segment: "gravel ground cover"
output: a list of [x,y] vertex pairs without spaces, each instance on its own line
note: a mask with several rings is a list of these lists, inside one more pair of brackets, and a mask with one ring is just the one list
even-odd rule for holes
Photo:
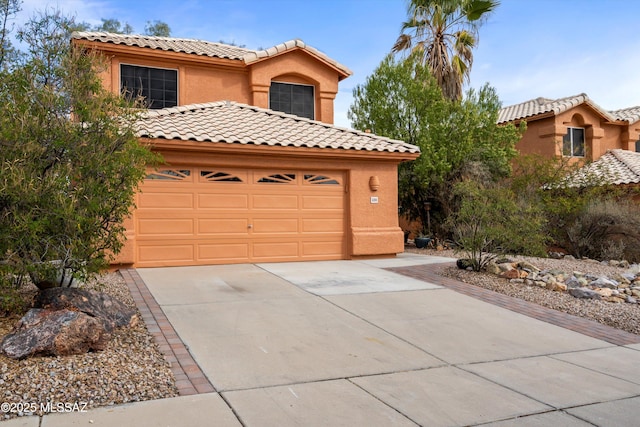
[[[456,267],[448,267],[440,270],[439,274],[470,284],[524,300],[549,308],[596,321],[603,324],[635,334],[640,334],[640,304],[614,303],[604,301],[581,299],[575,298],[565,292],[557,292],[535,286],[513,283],[506,279],[487,273],[461,270]],[[525,260],[542,270],[553,269],[569,272],[579,271],[600,276],[612,276],[627,269],[612,266],[591,260],[573,260],[527,257],[509,257],[515,261]],[[407,252],[429,255],[455,258],[459,258],[463,256],[450,250],[440,251],[429,249],[423,249],[407,248]]]
[[[16,417],[35,413],[39,415],[59,409],[79,410],[125,403],[178,396],[175,380],[168,364],[158,349],[143,322],[139,321],[137,326],[114,331],[108,348],[104,351],[64,357],[37,357],[20,360],[14,360],[0,354],[0,405],[0,421]],[[127,305],[135,308],[135,304],[120,273],[107,273],[85,287],[102,291],[117,298]],[[13,328],[20,316],[0,319],[0,339]],[[27,295],[36,293],[36,287],[25,289]]]

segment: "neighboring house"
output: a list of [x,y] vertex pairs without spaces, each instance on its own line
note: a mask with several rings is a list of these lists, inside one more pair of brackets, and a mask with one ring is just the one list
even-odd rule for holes
[[527,124],[526,132],[516,147],[521,154],[537,154],[548,157],[560,156],[571,157],[579,161],[595,161],[609,150],[618,149],[633,151],[640,151],[640,106],[614,111],[606,111],[590,100],[585,93],[574,96],[557,99],[538,98],[518,104],[505,107],[500,110],[498,123],[519,123],[524,120]]
[[333,126],[333,103],[340,81],[352,73],[345,67],[298,39],[261,51],[195,40],[88,32],[73,33],[73,42],[103,52],[111,64],[103,75],[104,87],[127,96],[144,95],[151,109],[141,118],[139,137],[164,157],[167,164],[150,171],[136,199],[136,208],[127,226],[127,243],[117,262],[143,267],[229,263],[343,259],[393,255],[403,251],[403,233],[398,225],[397,164],[419,157],[419,148],[399,141]]

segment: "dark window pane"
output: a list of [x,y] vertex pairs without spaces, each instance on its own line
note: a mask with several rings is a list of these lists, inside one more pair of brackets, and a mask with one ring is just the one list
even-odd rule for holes
[[563,136],[563,155],[566,156],[571,156],[571,135],[570,128],[568,132],[568,133]]
[[270,102],[269,107],[273,110],[308,118],[314,119],[314,107],[315,103],[314,96],[314,88],[313,86],[272,82],[269,96]]
[[140,96],[144,97],[149,108],[163,108],[177,105],[177,70],[170,70],[146,67],[127,65],[121,65],[121,90],[124,96],[132,99]]
[[577,128],[573,130],[573,155],[575,156],[584,157],[584,129]]

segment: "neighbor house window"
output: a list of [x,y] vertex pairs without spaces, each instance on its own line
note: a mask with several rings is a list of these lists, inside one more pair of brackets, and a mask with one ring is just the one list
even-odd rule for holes
[[585,153],[585,132],[584,128],[568,128],[567,133],[563,138],[563,156],[580,157],[584,157]]
[[635,150],[636,152],[640,152],[640,140],[637,140],[635,143]]
[[156,109],[177,106],[177,70],[171,69],[155,68],[121,64],[121,92],[127,97],[135,100],[138,96],[143,97],[148,108]]
[[309,85],[294,84],[275,82],[272,81],[269,94],[269,108],[273,110],[295,115],[311,119],[314,119],[314,87]]

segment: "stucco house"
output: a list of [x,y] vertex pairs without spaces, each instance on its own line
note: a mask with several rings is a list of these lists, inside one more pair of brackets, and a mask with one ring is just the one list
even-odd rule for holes
[[561,156],[570,157],[578,161],[595,161],[610,150],[620,149],[630,151],[640,151],[640,107],[634,107],[613,111],[606,111],[591,100],[585,93],[558,99],[538,98],[502,108],[499,113],[498,123],[513,123],[518,124],[524,119],[527,124],[527,130],[515,148],[522,154],[537,154],[548,157]]
[[260,51],[198,40],[78,31],[72,35],[72,42],[103,53],[111,65],[102,75],[105,88],[125,96],[144,95],[150,108],[139,121],[139,137],[163,156],[166,164],[150,170],[136,198],[136,208],[127,224],[127,243],[117,262],[142,267],[257,262],[345,259],[365,257],[391,256],[403,251],[403,233],[398,224],[397,187],[397,164],[419,157],[419,148],[410,144],[333,125],[334,102],[339,82],[351,74],[349,69],[297,39]]

